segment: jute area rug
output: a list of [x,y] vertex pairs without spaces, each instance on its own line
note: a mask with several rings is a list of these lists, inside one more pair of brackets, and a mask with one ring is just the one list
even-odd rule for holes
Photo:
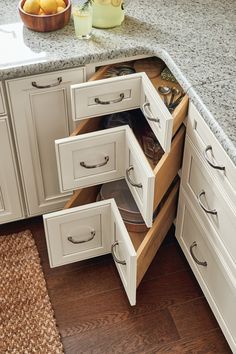
[[34,240],[30,231],[25,231],[20,233],[6,236],[0,236],[0,353],[8,354],[29,354],[33,353],[40,354],[59,354],[63,353],[63,348],[60,339],[59,333],[57,329],[53,311],[47,291],[44,276],[41,268],[39,256]]

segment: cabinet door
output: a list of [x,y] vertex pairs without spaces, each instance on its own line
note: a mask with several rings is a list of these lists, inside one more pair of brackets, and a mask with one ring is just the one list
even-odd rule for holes
[[45,75],[31,76],[31,77],[8,81],[7,83],[10,106],[13,120],[14,130],[25,194],[27,207],[29,215],[35,215],[61,208],[67,199],[69,194],[61,194],[57,174],[54,140],[68,136],[73,129],[70,107],[70,95],[69,90],[71,83],[83,82],[85,74],[83,67],[79,69],[52,73]]
[[127,231],[114,200],[108,200],[89,204],[49,214],[44,216],[44,224],[50,261],[50,265],[54,267],[98,256],[109,253],[112,253],[115,263],[131,305],[135,305],[136,301],[136,284],[137,262],[136,253]]
[[173,128],[173,118],[146,74],[144,72],[135,74],[92,81],[81,84],[71,86],[72,104],[72,118],[77,121],[87,118],[95,117],[108,114],[125,111],[137,108],[142,109],[144,115],[161,145],[166,152],[170,151]]
[[23,217],[23,212],[21,202],[21,196],[14,156],[13,149],[11,142],[10,129],[9,131],[8,121],[6,117],[2,117],[0,120],[0,178],[0,224],[3,223],[19,219]]

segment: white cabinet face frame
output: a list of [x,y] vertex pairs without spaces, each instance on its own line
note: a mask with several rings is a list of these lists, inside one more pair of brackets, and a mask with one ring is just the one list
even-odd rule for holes
[[2,83],[0,81],[0,116],[4,115],[5,113],[6,115],[6,110],[4,98],[3,89]]
[[[26,197],[26,202],[29,215],[36,215],[62,208],[68,198],[69,194],[61,194],[59,187],[54,144],[54,140],[70,135],[74,128],[71,118],[70,101],[70,85],[74,82],[83,81],[85,77],[85,73],[83,67],[75,70],[68,70],[7,81],[8,94],[13,123],[14,132],[22,177],[24,190]],[[35,85],[44,88],[36,88]]]
[[54,267],[98,256],[109,253],[112,253],[117,269],[131,305],[135,305],[136,299],[137,255],[128,233],[121,217],[114,199],[111,199],[103,201],[97,202],[49,214],[44,216],[44,224],[48,249],[49,253],[50,265]]
[[[132,131],[128,125],[95,132],[89,133],[63,139],[60,139],[55,142],[57,159],[58,173],[61,191],[71,191],[77,188],[86,187],[125,178],[137,205],[148,227],[152,226],[154,192],[154,186],[155,178],[154,173],[147,160]],[[105,160],[107,156],[108,160]]]
[[14,152],[11,140],[11,136],[7,117],[0,117],[0,179],[0,224],[3,223],[20,219],[24,217],[23,205],[22,204],[21,189],[19,183],[16,165],[15,160]]
[[173,118],[149,79],[145,73],[137,73],[124,76],[117,77],[93,81],[71,86],[72,117],[74,121],[79,121],[88,118],[98,117],[98,116],[140,108],[151,127],[162,147],[166,153],[170,151],[173,126]]

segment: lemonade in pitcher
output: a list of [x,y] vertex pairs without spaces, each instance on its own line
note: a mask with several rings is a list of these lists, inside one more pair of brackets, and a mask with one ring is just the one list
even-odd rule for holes
[[124,4],[123,0],[92,0],[93,14],[93,26],[99,28],[110,28],[115,27],[121,25],[124,19]]

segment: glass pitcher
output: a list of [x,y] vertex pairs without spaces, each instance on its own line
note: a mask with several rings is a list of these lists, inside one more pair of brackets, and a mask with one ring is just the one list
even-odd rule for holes
[[124,1],[122,0],[92,0],[93,12],[93,27],[100,28],[110,28],[118,26],[123,22],[124,18]]

